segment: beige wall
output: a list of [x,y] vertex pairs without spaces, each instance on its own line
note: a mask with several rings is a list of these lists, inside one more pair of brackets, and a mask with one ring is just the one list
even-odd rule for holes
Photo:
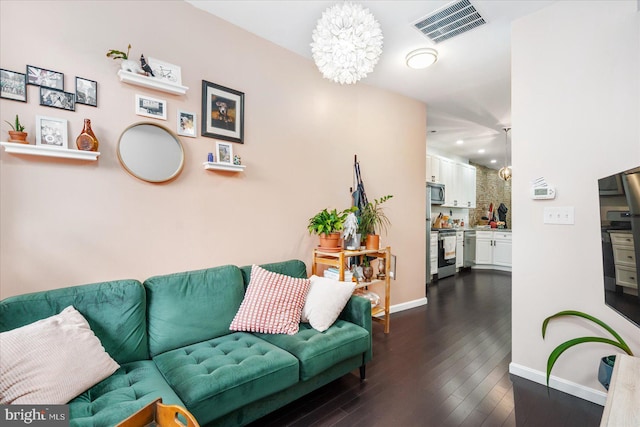
[[[604,304],[597,179],[640,165],[640,135],[637,121],[640,108],[640,16],[635,2],[595,1],[562,1],[513,23],[512,50],[513,180],[514,229],[513,237],[513,363],[543,382],[547,356],[556,345],[572,337],[606,334],[599,329],[576,319],[560,320],[551,325],[546,341],[541,338],[541,323],[545,317],[561,310],[572,309],[584,311],[602,319],[622,335],[636,354],[640,354],[640,330]],[[564,382],[552,382],[553,386],[578,394],[583,393],[591,397],[604,391],[597,381],[596,374],[599,357],[618,352],[616,348],[602,344],[583,344],[562,355],[552,373]],[[574,206],[575,225],[543,225],[543,209],[550,206]],[[529,195],[531,180],[541,176],[556,187],[557,199],[549,201],[533,201]]]
[[[311,60],[302,58],[180,1],[76,2],[1,1],[0,6],[0,66],[22,73],[27,64],[64,72],[66,90],[73,90],[76,75],[99,81],[98,109],[80,105],[72,112],[38,106],[38,88],[29,86],[27,103],[0,100],[2,121],[19,114],[34,142],[36,114],[69,119],[70,146],[80,132],[84,118],[90,118],[100,143],[101,157],[94,163],[0,154],[0,297],[105,280],[128,278],[145,279],[149,276],[231,263],[240,265],[300,258],[308,264],[317,238],[306,233],[307,219],[325,207],[350,207],[353,155],[358,153],[368,197],[394,194],[386,210],[393,225],[384,240],[398,257],[398,278],[393,288],[392,305],[424,298],[425,221],[424,161],[426,124],[425,104],[362,84],[344,87],[322,79]],[[208,138],[181,138],[186,152],[186,166],[178,179],[168,185],[151,185],[129,176],[118,163],[115,151],[120,132],[134,122],[149,120],[134,114],[135,93],[168,100],[168,121],[155,121],[175,131],[177,108],[200,113],[202,79],[242,91],[246,94],[245,129],[246,143],[232,145],[247,167],[244,174],[215,173],[201,169],[208,152],[214,151],[215,140]],[[104,56],[108,49],[125,49],[130,42],[134,58],[143,54],[182,66],[183,84],[190,88],[186,96],[175,96],[119,83],[116,73],[119,64]]]

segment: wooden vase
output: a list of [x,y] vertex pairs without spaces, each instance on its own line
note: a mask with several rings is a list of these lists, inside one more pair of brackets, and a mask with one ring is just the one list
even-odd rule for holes
[[84,119],[84,126],[81,134],[77,137],[76,141],[77,149],[85,151],[98,151],[99,142],[93,132],[91,127],[91,123],[90,119]]
[[371,282],[371,278],[373,277],[373,267],[369,266],[364,266],[363,269],[364,282]]

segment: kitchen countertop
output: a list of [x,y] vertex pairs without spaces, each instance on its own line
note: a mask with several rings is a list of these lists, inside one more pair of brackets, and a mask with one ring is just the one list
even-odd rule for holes
[[431,231],[438,231],[442,230],[447,231],[462,231],[466,232],[475,231],[495,231],[508,232],[512,232],[512,229],[484,228],[468,228],[464,227],[466,228],[439,228],[441,229],[432,228]]

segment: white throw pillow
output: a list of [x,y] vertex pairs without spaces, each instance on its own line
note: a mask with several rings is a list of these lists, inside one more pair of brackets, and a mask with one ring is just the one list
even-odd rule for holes
[[311,282],[311,286],[302,311],[301,321],[310,323],[313,328],[321,332],[327,330],[336,320],[350,298],[355,287],[355,283],[338,281],[314,275],[310,277]]
[[64,404],[109,376],[120,367],[106,352],[86,320],[72,305],[56,315],[0,334],[0,404]]

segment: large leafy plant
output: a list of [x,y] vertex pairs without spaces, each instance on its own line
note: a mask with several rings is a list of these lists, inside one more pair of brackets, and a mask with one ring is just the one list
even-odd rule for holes
[[329,211],[328,209],[324,209],[310,219],[309,218],[308,230],[310,234],[328,234],[342,230],[346,219],[348,215],[352,210],[350,209],[340,212],[335,209]]
[[602,321],[590,315],[579,311],[568,310],[559,312],[546,318],[542,324],[542,337],[545,338],[546,332],[549,322],[553,319],[566,316],[575,316],[586,319],[600,326],[610,333],[615,339],[591,336],[592,337],[580,337],[569,340],[557,346],[551,353],[548,358],[546,376],[547,388],[549,385],[550,373],[557,359],[568,349],[578,344],[592,342],[609,344],[619,348],[626,352],[628,355],[633,356],[631,349],[623,339],[612,328]]
[[369,234],[375,234],[377,230],[380,234],[387,231],[387,227],[391,225],[381,205],[393,197],[392,195],[387,195],[378,199],[374,199],[374,202],[368,202],[361,211],[360,216],[360,225],[359,229],[362,235],[365,236]]

